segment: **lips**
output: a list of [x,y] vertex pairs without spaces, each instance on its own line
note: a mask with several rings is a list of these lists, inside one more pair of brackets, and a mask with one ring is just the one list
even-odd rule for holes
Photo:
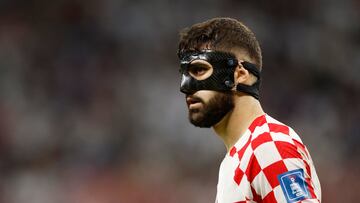
[[188,106],[189,107],[194,105],[195,104],[201,103],[202,101],[200,99],[189,96],[187,97],[186,98],[186,102]]

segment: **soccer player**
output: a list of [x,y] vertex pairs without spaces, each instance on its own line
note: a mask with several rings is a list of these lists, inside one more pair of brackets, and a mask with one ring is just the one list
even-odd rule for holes
[[215,18],[204,22],[196,24],[183,30],[180,34],[178,54],[180,61],[181,84],[180,91],[185,94],[189,119],[192,124],[199,127],[212,127],[223,141],[228,151],[220,165],[217,189],[216,203],[263,202],[321,202],[321,187],[311,157],[306,147],[293,129],[273,118],[264,112],[259,101],[259,87],[261,79],[262,59],[260,46],[252,31],[239,21],[229,18]]

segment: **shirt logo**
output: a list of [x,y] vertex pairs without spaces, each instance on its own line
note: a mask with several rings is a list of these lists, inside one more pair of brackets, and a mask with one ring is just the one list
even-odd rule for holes
[[288,171],[288,172],[278,175],[278,179],[280,183],[281,187],[286,198],[288,203],[291,203],[299,201],[309,197],[309,193],[307,189],[307,185],[305,181],[303,169],[298,169],[296,170]]

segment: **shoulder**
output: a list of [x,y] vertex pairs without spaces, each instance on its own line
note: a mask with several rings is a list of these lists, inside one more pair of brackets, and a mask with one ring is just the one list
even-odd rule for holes
[[314,194],[314,187],[317,192],[321,188],[312,182],[318,182],[310,156],[306,148],[303,144],[300,138],[293,129],[265,114],[263,117],[254,121],[248,129],[246,136],[242,139],[242,145],[236,145],[229,154],[237,157],[240,163],[236,169],[234,179],[239,186],[244,176],[250,185],[255,199],[272,200],[286,201],[279,182],[279,177],[287,178],[290,173],[294,172],[301,173],[298,177],[303,177],[309,187],[305,189],[312,192],[308,197],[315,197],[320,195]]
[[[295,166],[302,166],[305,160],[307,160],[309,155],[306,148],[303,144],[300,138],[293,129],[269,116],[266,115],[254,125],[250,126],[248,130],[250,134],[247,143],[244,148],[239,150],[238,153],[240,161],[244,165],[244,169],[261,171],[265,174],[272,174],[274,173],[279,174],[287,171]],[[251,180],[257,173],[249,174]]]
[[291,128],[266,114],[262,116],[255,119],[239,142],[229,151],[231,156],[237,154],[239,159],[243,162],[248,162],[250,158],[256,158],[262,168],[263,168],[277,161],[286,159],[291,158],[305,158],[302,156],[307,154],[307,151],[300,138],[297,133]]
[[[256,155],[261,155],[271,153],[279,153],[284,156],[293,150],[297,151],[302,149],[306,151],[302,141],[298,135],[292,128],[268,115],[265,115],[263,120],[260,125],[250,126],[251,138],[250,141],[251,147]],[[282,158],[288,158],[287,156]]]

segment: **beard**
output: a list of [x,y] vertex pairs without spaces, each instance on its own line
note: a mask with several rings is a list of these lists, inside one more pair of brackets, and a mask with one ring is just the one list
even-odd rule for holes
[[195,97],[195,99],[199,100],[202,104],[202,108],[198,109],[193,109],[189,110],[189,121],[195,126],[203,128],[209,128],[213,126],[222,120],[223,117],[228,113],[233,110],[234,106],[234,102],[232,93],[228,92],[218,92],[217,94],[206,103],[200,98],[199,97]]

